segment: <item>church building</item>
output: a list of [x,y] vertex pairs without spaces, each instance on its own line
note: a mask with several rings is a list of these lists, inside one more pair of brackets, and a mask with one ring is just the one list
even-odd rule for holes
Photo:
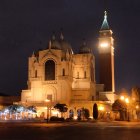
[[99,47],[98,45],[100,63],[99,66],[100,82],[101,83],[97,84],[95,78],[95,58],[91,48],[87,45],[85,40],[79,49],[79,53],[74,54],[72,47],[69,42],[66,41],[62,32],[58,39],[54,34],[48,44],[48,46],[45,50],[41,50],[36,53],[33,53],[31,57],[29,57],[28,68],[28,82],[27,80],[28,87],[26,90],[22,90],[21,97],[21,103],[24,105],[33,105],[37,107],[38,115],[39,117],[43,112],[45,116],[49,113],[49,117],[52,116],[58,115],[58,113],[53,107],[58,103],[67,104],[68,110],[65,117],[69,118],[71,114],[76,118],[80,113],[83,107],[84,108],[88,109],[90,116],[92,116],[93,108],[94,103],[97,103],[99,110],[104,107],[105,110],[109,112],[111,109],[110,105],[114,102],[115,98],[114,66],[114,40],[112,36],[112,32],[108,25],[107,18],[107,13],[105,12],[103,23],[99,32]]

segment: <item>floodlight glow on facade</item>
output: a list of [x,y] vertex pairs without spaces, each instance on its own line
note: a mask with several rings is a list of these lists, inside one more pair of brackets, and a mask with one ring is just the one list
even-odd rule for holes
[[104,42],[100,44],[100,47],[105,48],[109,46],[110,45],[106,42]]

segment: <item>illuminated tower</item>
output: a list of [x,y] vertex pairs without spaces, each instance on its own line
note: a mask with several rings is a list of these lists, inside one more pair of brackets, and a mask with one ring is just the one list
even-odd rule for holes
[[112,36],[112,31],[109,27],[107,19],[107,12],[105,11],[104,19],[100,30],[99,33],[99,63],[100,63],[99,65],[100,83],[105,85],[104,86],[105,91],[108,91],[115,92],[115,88],[114,71],[114,40]]

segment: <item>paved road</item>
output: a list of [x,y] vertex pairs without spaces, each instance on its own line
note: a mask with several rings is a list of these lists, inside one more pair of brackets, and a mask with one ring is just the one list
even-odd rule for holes
[[140,140],[140,123],[134,122],[80,122],[60,123],[48,123],[50,124],[42,123],[23,123],[20,122],[16,123],[0,123],[0,140]]

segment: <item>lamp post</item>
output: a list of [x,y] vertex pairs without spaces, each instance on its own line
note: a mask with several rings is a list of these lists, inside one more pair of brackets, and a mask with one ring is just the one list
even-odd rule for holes
[[127,119],[128,117],[127,121],[130,121],[129,116],[129,98],[128,97],[120,96],[120,99],[126,103],[127,105]]
[[46,116],[47,120],[47,124],[48,123],[49,115],[49,108],[48,103],[51,101],[48,99],[45,100],[46,104],[46,108],[47,110],[46,114],[47,118]]
[[100,119],[104,119],[104,111],[105,109],[103,105],[99,105],[98,108],[99,113],[100,111]]
[[128,117],[128,121],[130,121],[129,116],[129,99],[127,98],[125,98],[125,101],[127,105],[127,109]]
[[137,121],[139,118],[139,105],[136,105],[135,109],[136,107],[136,109]]

